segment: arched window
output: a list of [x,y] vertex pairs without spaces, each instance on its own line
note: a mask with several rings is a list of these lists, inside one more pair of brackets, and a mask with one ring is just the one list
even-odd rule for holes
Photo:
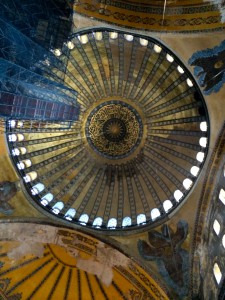
[[48,205],[48,203],[50,203],[53,199],[54,198],[53,194],[49,193],[48,193],[42,197],[40,202],[42,202],[40,203],[44,206]]
[[88,35],[86,34],[82,34],[84,35],[78,36],[78,38],[82,44],[87,44],[88,40]]
[[165,212],[168,212],[173,206],[172,202],[169,200],[165,200],[163,204],[163,209],[164,207]]
[[216,234],[219,235],[220,231],[220,227],[221,227],[218,221],[216,219],[213,224],[213,228]]
[[110,38],[113,39],[117,39],[118,37],[118,33],[116,32],[110,32],[109,35]]
[[40,183],[36,184],[36,185],[32,187],[31,191],[32,195],[36,195],[43,191],[45,187],[44,184]]
[[205,137],[201,137],[199,141],[200,146],[204,147],[204,149],[207,145],[207,138]]
[[68,41],[67,43],[67,47],[71,50],[75,47],[74,43],[72,41]]
[[16,121],[14,120],[9,120],[8,123],[11,128],[15,128],[16,126]]
[[197,176],[198,174],[200,169],[198,168],[200,167],[194,166],[193,166],[190,171],[193,176]]
[[191,87],[193,86],[193,83],[188,77],[186,81],[188,86]]
[[187,178],[183,181],[183,185],[186,190],[189,190],[191,187],[193,183],[192,180],[191,180],[188,178]]
[[213,267],[213,271],[215,278],[217,282],[217,284],[219,284],[222,278],[222,274],[219,267],[217,263],[215,263]]
[[122,223],[122,227],[131,226],[132,222],[131,218],[128,216],[126,217],[124,217]]
[[13,142],[17,141],[17,135],[15,134],[12,134],[8,135],[8,138],[9,142]]
[[147,46],[148,44],[148,40],[141,38],[139,40],[141,45],[143,46]]
[[151,218],[153,221],[159,217],[160,217],[161,213],[160,215],[160,212],[158,208],[155,208],[151,210]]
[[219,194],[219,198],[221,202],[225,205],[225,193],[224,189],[221,189]]
[[196,156],[196,158],[199,162],[203,162],[205,154],[203,153],[205,152],[198,152]]
[[207,130],[207,122],[205,121],[203,122],[201,122],[200,125],[200,130],[204,132],[208,131]]
[[30,167],[32,164],[30,159],[26,159],[26,160],[19,161],[17,164],[18,169],[20,170]]
[[110,218],[107,225],[107,228],[111,229],[115,229],[117,225],[117,219],[115,218]]
[[154,50],[156,53],[160,53],[162,50],[162,49],[159,45],[155,44],[154,46]]
[[102,226],[103,220],[101,217],[97,217],[96,219],[95,217],[93,224],[92,223],[93,227],[100,228]]
[[23,121],[19,120],[18,119],[16,126],[18,128],[22,128],[24,124]]
[[27,151],[25,147],[18,147],[20,148],[16,148],[12,149],[12,154],[13,156],[17,156],[26,154]]
[[37,177],[37,172],[33,171],[28,173],[23,177],[25,182],[28,183],[26,182],[30,182],[36,179]]
[[169,54],[167,54],[166,57],[167,60],[172,63],[174,60],[174,58]]
[[128,34],[124,34],[125,39],[128,41],[133,41],[133,35]]
[[137,225],[144,224],[146,223],[146,215],[144,214],[139,214],[137,217]]
[[184,73],[184,69],[180,66],[178,66],[177,69],[180,74],[183,74]]
[[72,208],[70,208],[66,213],[64,217],[68,220],[70,220],[71,221],[74,217],[76,213],[76,210]]
[[8,138],[9,142],[13,142],[18,141],[19,142],[24,140],[24,135],[19,133],[17,134],[12,134],[8,135]]
[[183,196],[183,194],[180,190],[176,190],[174,193],[174,197],[177,202],[179,202]]
[[82,214],[79,219],[79,221],[82,225],[86,225],[87,221],[88,223],[89,216],[86,214]]
[[102,40],[102,32],[95,32],[94,35],[96,40],[98,41]]
[[61,57],[62,51],[59,49],[54,49],[53,54],[54,52],[55,56],[59,57],[60,55]]
[[63,202],[57,202],[52,208],[53,213],[55,214],[59,214],[59,212],[63,209],[64,205]]

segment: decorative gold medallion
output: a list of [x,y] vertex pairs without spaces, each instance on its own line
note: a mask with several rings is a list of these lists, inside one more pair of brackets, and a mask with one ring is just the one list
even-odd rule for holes
[[137,111],[130,105],[126,103],[121,101],[116,100],[114,101],[106,102],[101,104],[94,109],[90,114],[87,120],[86,127],[86,134],[88,142],[93,149],[105,157],[112,159],[116,159],[128,156],[131,153],[135,150],[140,143],[143,133],[143,127],[141,119]]

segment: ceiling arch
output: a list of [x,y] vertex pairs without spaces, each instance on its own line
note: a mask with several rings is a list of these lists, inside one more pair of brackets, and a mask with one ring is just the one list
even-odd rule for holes
[[168,298],[163,290],[157,282],[139,266],[121,253],[110,246],[105,244],[97,239],[77,231],[51,226],[35,224],[15,223],[9,224],[0,224],[1,232],[4,232],[3,239],[7,238],[7,242],[1,239],[0,246],[0,262],[1,266],[0,273],[0,293],[1,299],[40,299],[40,298],[64,300],[69,299],[84,299],[88,300],[101,299],[105,300],[114,298],[127,300],[131,299],[156,300],[167,300]]

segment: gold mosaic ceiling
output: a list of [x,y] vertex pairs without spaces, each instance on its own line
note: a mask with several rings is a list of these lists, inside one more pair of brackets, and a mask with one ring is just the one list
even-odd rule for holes
[[0,245],[0,299],[15,300],[30,299],[37,300],[41,299],[74,300],[82,299],[90,300],[125,299],[123,300],[138,299],[148,300],[168,299],[165,292],[161,289],[157,282],[152,278],[140,267],[134,262],[115,249],[85,234],[63,228],[34,224],[1,224],[4,233],[4,237],[9,236],[7,241],[1,240]]
[[158,32],[193,32],[191,33],[206,31],[222,30],[225,24],[221,22],[220,8],[221,9],[220,4],[215,1],[191,0],[181,0],[175,1],[171,0],[159,1],[145,1],[129,0],[131,1],[113,0],[94,1],[90,0],[77,0],[73,7],[74,13],[74,21],[79,18],[79,14],[93,19],[115,25],[143,30],[148,30]]
[[66,220],[97,229],[127,229],[142,225],[159,223],[182,202],[193,186],[203,165],[207,151],[209,125],[207,113],[203,98],[193,78],[181,61],[168,49],[156,40],[126,32],[97,29],[93,31],[84,31],[75,34],[67,44],[60,50],[55,51],[55,55],[67,68],[65,74],[54,66],[48,66],[58,76],[64,76],[64,83],[78,92],[78,101],[80,105],[80,114],[79,121],[72,124],[65,122],[51,123],[28,121],[9,123],[8,132],[9,147],[19,172],[24,179],[26,190],[31,197],[34,204],[55,216]]

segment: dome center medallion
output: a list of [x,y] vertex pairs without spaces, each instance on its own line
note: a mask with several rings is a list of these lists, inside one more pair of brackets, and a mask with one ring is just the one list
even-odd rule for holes
[[106,139],[112,142],[117,142],[122,141],[125,137],[127,133],[126,128],[126,124],[120,119],[116,118],[112,118],[105,122],[105,123],[103,126],[103,133]]
[[139,145],[143,134],[143,126],[141,118],[136,109],[126,102],[115,100],[102,103],[93,109],[88,116],[85,128],[87,140],[92,149],[99,154],[110,159],[117,159],[129,156]]

